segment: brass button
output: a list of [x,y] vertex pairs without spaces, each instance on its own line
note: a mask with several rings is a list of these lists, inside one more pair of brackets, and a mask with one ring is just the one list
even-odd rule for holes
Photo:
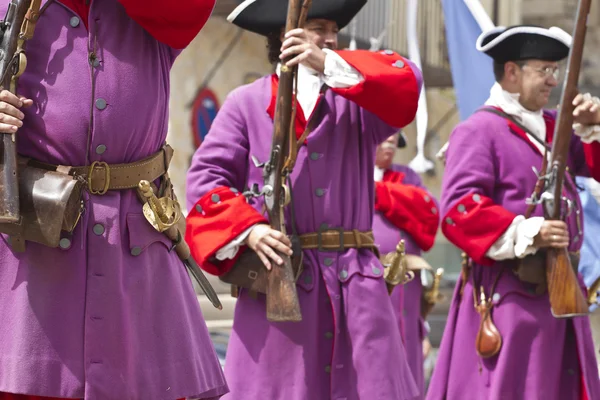
[[378,275],[382,272],[381,271],[380,268],[374,266],[373,268],[372,266],[372,270],[373,274]]
[[95,104],[96,108],[100,110],[104,110],[107,106],[107,104],[106,100],[102,98],[98,98],[95,102]]
[[334,260],[331,258],[325,258],[324,261],[324,265],[327,266],[331,266],[333,264]]
[[239,192],[236,188],[232,187],[230,188],[231,192],[235,193],[239,193]]
[[107,147],[105,145],[101,144],[96,147],[96,153],[100,155],[104,153],[106,151]]
[[136,246],[132,248],[131,249],[131,255],[134,256],[138,256],[140,255],[142,251],[141,247],[137,246]]
[[315,193],[317,197],[321,197],[324,196],[325,192],[325,190],[320,188],[319,188],[315,190]]
[[70,248],[71,246],[71,240],[68,238],[62,238],[59,242],[59,244],[60,248],[65,249],[65,250]]
[[474,194],[472,197],[473,201],[478,202],[481,200],[481,196],[478,194]]
[[95,68],[98,68],[100,65],[100,60],[97,58],[95,58],[90,61],[91,65]]
[[216,203],[220,202],[220,196],[217,194],[213,194],[211,197],[211,201],[214,203]]
[[432,207],[431,211],[433,214],[437,214],[437,209],[436,207]]
[[202,213],[203,211],[202,207],[200,205],[196,205],[195,208],[198,213]]
[[466,211],[466,207],[462,204],[459,204],[457,208],[457,209],[460,213],[464,213]]
[[449,217],[447,218],[446,218],[445,222],[450,225],[453,225],[454,223],[454,221]]
[[342,270],[339,274],[340,278],[342,279],[346,279],[348,276],[348,272],[346,270]]
[[431,199],[430,198],[427,194],[425,197],[424,195],[424,199],[426,202],[430,202]]
[[80,24],[80,19],[76,16],[72,16],[74,17],[71,17],[69,22],[71,27],[75,28],[79,26]]
[[386,50],[385,49],[384,54],[388,55],[392,55],[395,53],[391,50]]
[[105,229],[103,225],[101,224],[95,224],[93,227],[93,231],[95,234],[100,236],[101,235],[105,232]]
[[406,65],[405,64],[402,60],[398,60],[393,64],[393,66],[398,68],[402,68]]
[[319,159],[320,158],[320,154],[316,152],[312,152],[310,156],[311,160],[315,161]]

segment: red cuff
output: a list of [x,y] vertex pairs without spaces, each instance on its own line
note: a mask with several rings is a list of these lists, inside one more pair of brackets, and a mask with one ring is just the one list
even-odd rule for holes
[[175,49],[183,49],[193,40],[208,20],[215,5],[216,0],[173,0],[169,1],[161,0],[118,0],[124,6],[128,15],[140,25],[152,36],[157,40]]
[[444,234],[451,242],[464,251],[478,264],[491,265],[495,262],[485,255],[491,247],[502,235],[512,223],[516,215],[500,206],[493,203],[492,199],[478,194],[471,193],[460,199],[447,213],[442,222],[442,230]]
[[423,251],[428,251],[433,246],[439,223],[439,214],[438,209],[431,197],[429,193],[425,190],[416,186],[402,184],[389,182],[376,182],[375,188],[376,198],[375,209],[380,212],[396,227],[410,235]]
[[407,60],[392,52],[374,52],[362,50],[354,51],[336,51],[340,56],[354,68],[361,73],[364,79],[361,83],[350,88],[340,89],[332,88],[333,91],[356,103],[361,107],[378,116],[381,120],[394,127],[403,127],[411,123],[416,114],[421,84],[421,78],[416,76]]
[[[266,218],[248,204],[245,197],[227,187],[219,187],[205,194],[196,204],[188,215],[185,239],[189,245],[193,256],[205,271],[214,275],[222,275],[230,270],[236,259],[219,262],[213,258],[217,251],[229,243],[251,226],[258,223],[267,223]],[[242,253],[238,250],[238,256]]]
[[595,141],[589,144],[583,143],[585,157],[592,179],[593,177],[596,181],[600,182],[600,142]]

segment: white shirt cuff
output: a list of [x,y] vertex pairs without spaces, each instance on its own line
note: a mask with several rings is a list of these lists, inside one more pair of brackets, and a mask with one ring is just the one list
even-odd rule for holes
[[329,49],[322,49],[326,54],[325,60],[324,73],[321,78],[326,85],[332,88],[348,88],[356,85],[360,83],[364,80],[363,76],[340,56],[335,52]]
[[528,255],[537,253],[537,249],[533,245],[534,238],[539,232],[544,221],[544,217],[533,217],[526,220],[524,216],[520,215],[515,217],[512,223],[504,233],[490,248],[486,254],[486,256],[497,261],[502,260],[516,258],[523,258]]
[[581,138],[581,141],[585,143],[591,143],[595,141],[600,141],[600,125],[583,125],[577,123],[573,124],[574,133]]
[[226,259],[233,259],[236,255],[240,247],[252,230],[256,225],[256,223],[243,232],[233,240],[218,250],[215,256],[217,260],[222,261]]

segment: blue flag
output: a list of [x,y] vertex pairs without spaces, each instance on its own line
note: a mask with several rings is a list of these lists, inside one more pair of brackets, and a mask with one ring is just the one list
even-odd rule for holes
[[481,29],[463,0],[442,0],[446,30],[446,38],[453,81],[461,120],[466,119],[488,99],[490,90],[495,81],[493,73],[492,58],[476,50],[476,40],[481,33]]

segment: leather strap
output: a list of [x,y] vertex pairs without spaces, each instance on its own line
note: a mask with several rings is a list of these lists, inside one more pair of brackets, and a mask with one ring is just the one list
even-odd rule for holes
[[91,194],[102,195],[111,190],[121,190],[137,188],[141,180],[146,180],[152,182],[164,175],[167,172],[169,164],[173,155],[173,150],[169,145],[165,145],[160,151],[146,158],[136,162],[125,164],[108,164],[104,162],[95,161],[89,166],[75,167],[47,164],[32,160],[30,164],[47,169],[67,173],[73,176],[83,178],[86,182],[87,188]]
[[331,230],[326,230],[318,232],[305,234],[299,236],[302,249],[318,249],[321,251],[343,251],[349,248],[363,248],[376,249],[374,238],[372,231],[361,232],[357,230],[345,231],[341,229],[335,229]]
[[41,14],[40,10],[41,4],[41,0],[32,0],[32,1],[28,10],[26,13],[21,30],[21,35],[20,35],[23,40],[29,40],[33,38],[34,33],[36,24]]

